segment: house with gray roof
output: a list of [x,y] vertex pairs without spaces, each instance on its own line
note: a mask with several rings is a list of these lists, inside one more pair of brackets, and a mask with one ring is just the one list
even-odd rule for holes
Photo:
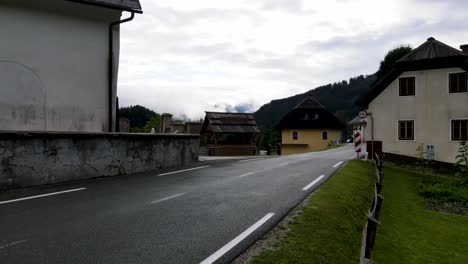
[[2,37],[0,44],[0,130],[15,131],[111,132],[116,130],[117,82],[119,59],[120,25],[133,19],[135,13],[142,14],[142,8],[138,0],[43,0],[39,1],[23,0],[3,0],[0,6],[0,33]]
[[460,50],[445,44],[431,37],[427,41],[399,60],[387,74],[371,85],[369,93],[360,100],[360,104],[367,107],[370,114],[367,118],[367,140],[373,140],[375,145],[381,147],[387,158],[413,158],[418,157],[417,147],[423,146],[425,158],[447,163],[455,163],[460,141],[468,140],[468,80],[467,76],[468,66],[468,45],[461,45]]

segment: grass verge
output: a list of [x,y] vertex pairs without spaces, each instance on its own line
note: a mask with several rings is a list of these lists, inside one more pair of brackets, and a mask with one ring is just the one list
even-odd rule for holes
[[395,263],[468,263],[468,216],[448,214],[426,209],[425,200],[430,199],[440,201],[444,196],[451,202],[459,202],[465,200],[464,192],[454,193],[452,181],[457,180],[438,176],[429,176],[395,166],[385,166],[384,171],[384,184],[382,193],[384,199],[380,217],[380,224],[377,229],[376,241],[372,257],[378,264]]
[[282,240],[276,241],[259,255],[253,258],[252,263],[256,264],[269,263],[285,264],[290,263],[359,263],[359,258],[362,232],[366,219],[366,214],[371,205],[373,194],[373,185],[375,181],[375,170],[372,163],[361,161],[349,161],[346,166],[339,171],[314,193],[309,203],[303,208],[303,212],[291,221],[287,227],[288,230]]

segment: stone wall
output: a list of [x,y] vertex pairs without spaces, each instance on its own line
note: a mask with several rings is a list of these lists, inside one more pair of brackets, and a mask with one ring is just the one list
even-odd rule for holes
[[0,189],[40,185],[86,179],[95,177],[120,175],[151,171],[156,171],[161,169],[186,165],[198,160],[199,146],[199,135],[163,134],[107,133],[66,133],[44,132],[0,132]]

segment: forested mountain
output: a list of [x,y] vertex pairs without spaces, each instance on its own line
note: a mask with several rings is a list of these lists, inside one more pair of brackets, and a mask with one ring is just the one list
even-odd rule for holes
[[379,68],[375,74],[365,76],[361,75],[357,77],[352,78],[348,81],[343,81],[318,87],[305,93],[286,98],[271,101],[270,103],[264,105],[253,114],[258,125],[265,130],[274,127],[284,115],[297,105],[307,94],[310,94],[336,116],[344,122],[347,122],[354,118],[362,108],[355,104],[356,100],[368,92],[370,84],[387,73],[400,58],[412,51],[411,45],[400,45],[389,51],[381,62]]
[[371,83],[375,80],[375,75],[371,75],[365,76],[361,75],[350,79],[349,81],[343,81],[318,87],[305,93],[295,95],[291,97],[270,101],[272,102],[264,105],[254,113],[255,120],[260,127],[266,128],[270,128],[276,125],[283,116],[293,108],[306,96],[310,94],[329,110],[344,122],[347,122],[356,116],[359,111],[363,109],[363,108],[356,105],[355,102],[359,97],[367,92]]

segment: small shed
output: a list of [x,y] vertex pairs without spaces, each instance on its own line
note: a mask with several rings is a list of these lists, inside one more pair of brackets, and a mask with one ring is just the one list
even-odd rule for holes
[[255,154],[256,148],[256,142],[260,131],[252,114],[253,113],[234,113],[212,112],[206,112],[206,114],[201,132],[206,141],[206,147],[208,150],[208,155],[215,156],[251,155]]

